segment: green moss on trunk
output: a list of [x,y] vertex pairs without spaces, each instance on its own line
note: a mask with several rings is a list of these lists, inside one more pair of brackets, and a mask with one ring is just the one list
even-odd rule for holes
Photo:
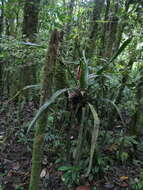
[[[43,113],[39,120],[37,124],[34,141],[32,159],[32,170],[29,188],[29,190],[39,190],[39,185],[41,168],[41,164],[43,156],[43,150],[44,140],[45,130],[47,122],[48,114],[48,109],[47,111]],[[43,86],[41,92],[41,98],[40,105],[43,105],[48,98],[52,95],[52,90],[54,83],[53,85],[54,73],[55,67],[58,53],[59,41],[59,32],[56,30],[52,32],[51,39],[49,43],[49,49],[46,58],[45,67],[44,65],[43,82]]]

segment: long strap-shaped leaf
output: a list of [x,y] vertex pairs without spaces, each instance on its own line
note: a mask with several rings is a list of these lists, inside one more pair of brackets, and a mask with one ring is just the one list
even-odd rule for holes
[[29,132],[31,128],[36,122],[44,111],[53,103],[54,103],[54,102],[56,99],[58,97],[63,93],[69,90],[70,90],[70,88],[67,88],[59,90],[58,91],[54,93],[50,99],[44,104],[42,105],[33,119],[30,124],[28,128],[27,133]]
[[110,63],[111,63],[121,54],[131,41],[132,40],[132,36],[131,38],[129,38],[123,42],[123,43],[119,48],[117,52],[115,54],[105,65],[106,66],[104,66],[95,74],[99,75],[103,73],[108,67]]
[[120,47],[119,49],[115,54],[109,61],[109,63],[113,62],[118,56],[118,54],[119,56],[122,52],[127,46],[130,42],[131,42],[132,38],[133,37],[129,38],[125,41],[123,43]]
[[116,110],[119,116],[124,127],[126,126],[126,125],[123,118],[119,108],[118,107],[114,102],[108,99],[103,99],[105,98],[101,99],[101,100],[111,103]]
[[10,99],[6,102],[7,104],[12,101],[24,91],[32,88],[39,89],[41,88],[41,85],[37,84],[38,85],[30,85],[26,86],[20,90]]
[[89,103],[88,104],[89,106],[93,116],[94,120],[94,127],[92,133],[91,145],[90,156],[89,164],[88,169],[86,175],[87,176],[88,176],[90,172],[92,167],[93,159],[94,154],[97,141],[99,131],[99,127],[100,121],[98,117],[97,113],[93,105]]

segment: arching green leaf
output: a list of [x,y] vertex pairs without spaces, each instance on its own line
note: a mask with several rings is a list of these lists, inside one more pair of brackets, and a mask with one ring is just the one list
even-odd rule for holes
[[116,110],[121,120],[124,127],[125,127],[125,123],[121,113],[117,105],[112,101],[108,99],[101,99],[104,101],[111,103]]
[[132,40],[132,36],[131,38],[129,38],[125,41],[123,43],[115,54],[109,61],[110,62],[106,64],[108,64],[112,62],[121,54],[131,41]]
[[53,94],[51,98],[44,104],[42,105],[33,119],[30,124],[28,128],[27,133],[29,132],[31,128],[36,122],[44,111],[53,103],[54,103],[54,102],[56,99],[57,98],[63,93],[71,89],[67,88],[69,89],[65,88],[67,89],[63,89],[59,90]]
[[35,89],[40,89],[41,87],[42,86],[38,84],[36,85],[30,85],[26,86],[17,92],[12,98],[7,101],[7,103],[11,102],[12,101],[24,91],[28,89],[34,88]]
[[129,38],[125,41],[123,43],[113,57],[99,70],[96,74],[99,75],[103,73],[108,67],[110,63],[111,63],[121,54],[131,41],[132,40],[132,36],[131,38]]
[[88,176],[90,172],[92,167],[93,159],[94,154],[97,141],[99,130],[100,121],[98,117],[98,115],[93,105],[89,103],[88,104],[89,106],[94,119],[94,125],[92,133],[91,146],[90,153],[90,157],[88,169],[86,175],[87,176]]

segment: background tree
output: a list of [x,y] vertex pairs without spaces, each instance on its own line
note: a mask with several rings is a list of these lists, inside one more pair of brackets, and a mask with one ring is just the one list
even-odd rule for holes
[[[22,31],[24,39],[25,38],[30,42],[35,42],[36,38],[36,34],[38,30],[38,16],[39,10],[40,0],[30,1],[26,0],[25,2],[24,9],[24,13],[23,26]],[[23,66],[21,73],[21,83],[25,83],[20,87],[23,87],[32,83],[34,84],[36,79],[36,75],[35,64],[31,59],[32,58],[27,57],[26,59],[26,63]],[[30,48],[29,51],[28,50],[27,54],[30,54]]]

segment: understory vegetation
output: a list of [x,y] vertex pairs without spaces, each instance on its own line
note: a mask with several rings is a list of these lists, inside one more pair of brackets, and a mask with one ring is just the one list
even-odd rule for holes
[[0,0],[0,190],[77,190],[98,190],[143,190],[143,53],[143,0],[36,0]]

